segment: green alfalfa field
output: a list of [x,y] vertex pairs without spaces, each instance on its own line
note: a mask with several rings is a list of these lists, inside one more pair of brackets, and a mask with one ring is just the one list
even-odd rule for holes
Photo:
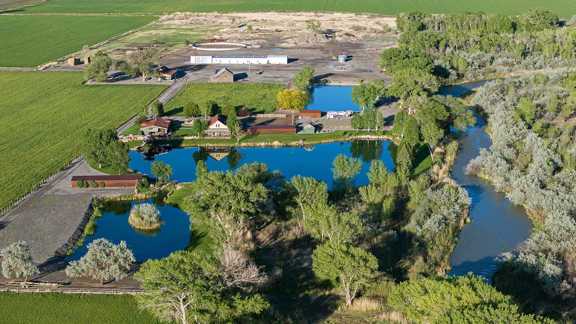
[[0,200],[0,209],[7,207],[11,203],[31,190],[44,179],[55,173],[79,155],[83,135],[88,128],[118,127],[132,116],[143,111],[148,103],[152,101],[165,87],[160,86],[136,85],[132,86],[120,85],[82,85],[83,74],[74,72],[0,72],[0,88],[2,92],[0,99]]
[[139,324],[160,323],[148,313],[138,309],[133,296],[91,295],[44,293],[37,294],[29,293],[18,294],[14,293],[0,293],[0,323],[41,323],[45,324],[78,323]]
[[0,67],[30,67],[40,65],[77,51],[81,50],[84,45],[92,45],[146,24],[156,18],[152,16],[116,16],[100,15],[96,16],[40,15],[0,15]]
[[28,8],[26,12],[99,13],[163,13],[179,11],[193,11],[202,12],[217,11],[221,12],[266,11],[319,11],[342,12],[361,12],[394,15],[401,12],[418,11],[433,13],[448,13],[480,11],[492,13],[509,14],[515,14],[524,13],[531,9],[548,9],[568,18],[576,14],[576,0],[497,0],[470,1],[454,0],[309,0],[98,0],[48,0],[40,5]]

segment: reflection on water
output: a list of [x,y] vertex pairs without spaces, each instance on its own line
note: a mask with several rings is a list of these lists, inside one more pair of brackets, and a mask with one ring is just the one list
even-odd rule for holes
[[130,226],[128,222],[128,218],[130,210],[133,204],[141,203],[143,202],[115,202],[106,204],[102,212],[102,216],[96,220],[96,231],[94,235],[87,236],[82,246],[75,250],[73,254],[68,257],[68,260],[77,260],[86,254],[88,245],[93,241],[97,239],[104,238],[116,244],[120,243],[120,241],[126,241],[128,247],[134,254],[137,262],[142,262],[149,259],[157,259],[165,257],[175,251],[184,249],[188,247],[190,240],[190,225],[189,216],[184,212],[177,208],[167,205],[155,204],[159,210],[162,222],[162,226],[159,230],[151,232],[145,232],[137,230]]
[[[288,179],[296,175],[309,176],[327,182],[330,187],[333,183],[332,176],[332,163],[338,154],[357,157],[363,161],[363,168],[357,179],[356,184],[361,185],[368,183],[367,174],[371,160],[382,159],[389,170],[394,170],[394,165],[390,151],[390,141],[356,141],[354,142],[339,142],[302,147],[282,147],[278,148],[264,147],[243,147],[231,149],[221,148],[214,148],[208,149],[195,147],[176,149],[164,154],[155,157],[155,160],[163,161],[171,166],[173,170],[172,180],[179,182],[190,182],[195,180],[196,174],[195,170],[197,161],[205,161],[210,171],[220,171],[233,170],[244,164],[258,162],[266,164],[270,171],[278,171]],[[131,151],[130,156],[130,168],[144,174],[151,175],[151,166],[153,162],[137,151]]]

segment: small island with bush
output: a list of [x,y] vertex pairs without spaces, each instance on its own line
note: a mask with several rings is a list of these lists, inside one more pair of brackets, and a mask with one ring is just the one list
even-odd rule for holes
[[152,231],[156,230],[160,228],[162,223],[160,218],[160,214],[157,208],[152,204],[147,203],[143,203],[132,206],[128,220],[129,223],[133,228],[144,231]]

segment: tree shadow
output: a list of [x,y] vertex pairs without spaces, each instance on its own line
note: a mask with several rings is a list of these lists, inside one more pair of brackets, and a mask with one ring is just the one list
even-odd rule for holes
[[276,321],[306,323],[320,322],[330,316],[337,308],[340,303],[340,297],[334,294],[316,293],[330,288],[330,284],[326,282],[321,282],[316,279],[312,269],[312,254],[316,244],[310,236],[306,235],[293,238],[288,238],[285,232],[281,230],[274,234],[274,243],[260,249],[256,253],[255,258],[258,264],[264,265],[267,273],[271,273],[272,283],[264,291],[274,309],[274,316]]
[[184,107],[175,107],[169,110],[164,113],[164,116],[172,116],[177,115],[183,113],[184,109]]

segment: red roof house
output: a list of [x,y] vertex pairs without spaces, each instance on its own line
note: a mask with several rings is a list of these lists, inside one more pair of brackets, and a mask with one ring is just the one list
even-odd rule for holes
[[165,118],[156,118],[152,119],[146,120],[140,123],[140,128],[143,134],[149,136],[164,136],[168,135],[169,131],[172,124],[172,120]]

